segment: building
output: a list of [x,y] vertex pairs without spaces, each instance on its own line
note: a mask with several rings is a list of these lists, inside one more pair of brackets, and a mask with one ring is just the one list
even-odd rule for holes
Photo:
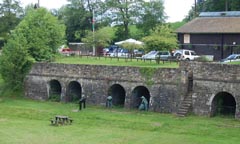
[[198,54],[203,55],[214,55],[214,59],[217,60],[221,59],[233,53],[240,53],[240,11],[231,11],[227,12],[202,12],[199,16],[176,30],[178,37],[179,44],[181,49],[190,49],[195,50]]

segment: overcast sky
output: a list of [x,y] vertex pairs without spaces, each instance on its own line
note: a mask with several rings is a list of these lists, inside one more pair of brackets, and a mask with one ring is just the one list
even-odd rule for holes
[[[190,10],[194,3],[194,0],[164,0],[164,4],[165,10],[166,15],[169,17],[167,21],[168,22],[172,22],[181,21],[187,15],[189,10]],[[45,7],[49,9],[54,8],[59,8],[63,5],[67,3],[67,1],[65,0],[40,0],[40,6],[41,6]],[[23,5],[26,5],[32,3],[36,3],[39,1],[37,0],[20,0]]]

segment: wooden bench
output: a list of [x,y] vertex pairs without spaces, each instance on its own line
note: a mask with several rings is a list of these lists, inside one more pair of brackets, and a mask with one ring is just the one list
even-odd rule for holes
[[74,119],[72,119],[67,116],[57,115],[56,114],[55,119],[51,119],[51,121],[50,119],[51,125],[55,125],[56,126],[61,125],[72,124],[73,120]]

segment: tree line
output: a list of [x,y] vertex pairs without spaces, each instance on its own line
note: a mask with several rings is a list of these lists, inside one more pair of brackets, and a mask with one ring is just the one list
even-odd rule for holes
[[189,12],[187,16],[185,17],[184,21],[189,21],[193,19],[198,16],[201,12],[211,12],[228,11],[240,11],[240,0],[195,0],[195,4]]

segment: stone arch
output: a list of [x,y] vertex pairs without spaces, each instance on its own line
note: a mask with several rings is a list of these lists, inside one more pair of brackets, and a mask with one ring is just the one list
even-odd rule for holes
[[82,88],[79,82],[75,81],[71,81],[68,85],[67,88],[65,101],[68,102],[74,102],[78,101],[81,97],[82,93]]
[[236,110],[236,103],[235,99],[233,95],[227,92],[220,92],[216,94],[213,99],[211,103],[211,112],[210,116],[223,115],[231,115],[235,116]]
[[50,81],[49,84],[49,99],[53,101],[60,102],[61,100],[62,87],[59,81],[54,79]]
[[108,95],[111,95],[113,97],[112,102],[114,106],[124,107],[125,100],[126,94],[126,92],[124,88],[119,84],[115,84],[111,86],[108,91]]
[[144,86],[137,86],[137,88],[136,86],[132,92],[131,107],[134,108],[138,108],[141,102],[142,101],[141,96],[144,96],[147,100],[149,104],[150,100],[150,93],[148,89]]

